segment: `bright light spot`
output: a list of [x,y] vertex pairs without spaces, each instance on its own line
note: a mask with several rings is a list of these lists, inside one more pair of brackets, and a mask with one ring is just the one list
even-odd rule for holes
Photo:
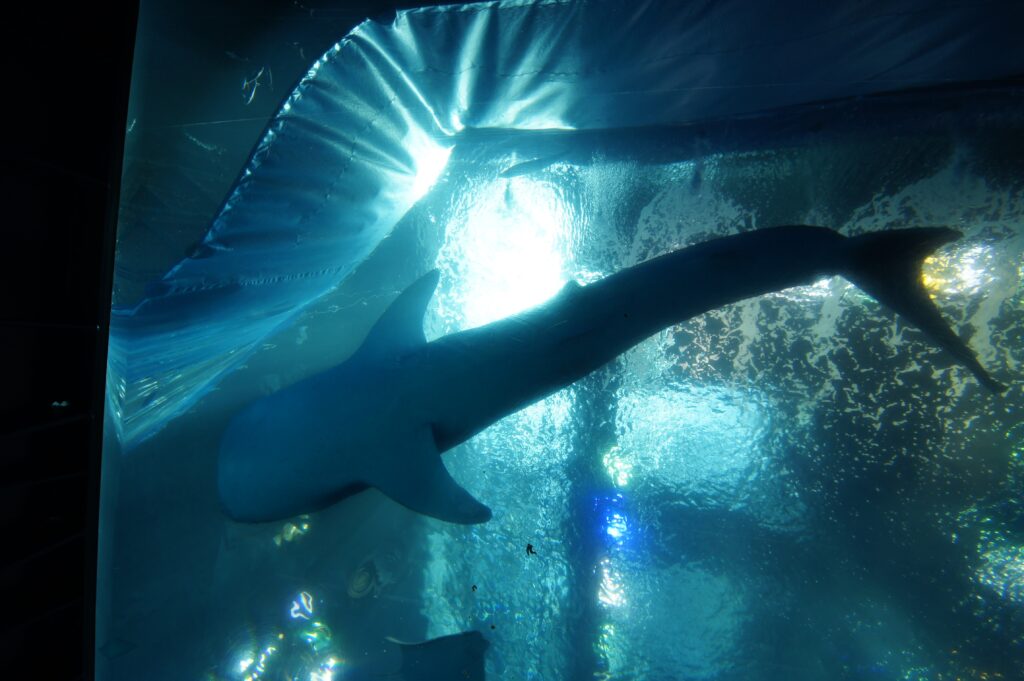
[[461,328],[476,327],[538,305],[555,295],[566,284],[565,264],[572,221],[571,213],[554,185],[522,176],[494,181],[468,194],[471,204],[448,226],[445,244],[437,259],[445,279],[456,284],[442,287],[447,293],[441,294],[442,317],[461,317]]
[[[514,104],[510,102],[505,112],[507,119],[514,113],[515,122],[510,125],[521,130],[568,131],[576,128],[565,121],[562,117],[550,111],[551,107],[543,105],[530,109],[534,102],[528,99],[521,99]],[[542,99],[542,96],[538,94],[534,99]]]
[[632,463],[623,457],[619,446],[616,444],[611,446],[607,452],[602,456],[602,464],[613,483],[617,487],[622,488],[628,485],[630,477],[633,467]]
[[843,289],[850,284],[838,277],[826,277],[812,284],[792,287],[768,294],[769,297],[782,298],[796,303],[822,300],[838,293],[842,293]]
[[[304,535],[309,531],[310,527],[309,522],[303,522],[299,525],[289,522],[284,524],[280,532],[274,535],[272,539],[279,548],[286,542],[291,542]],[[303,519],[308,516],[302,516]]]
[[238,665],[239,667],[239,673],[244,672],[252,665],[255,660],[251,657],[247,657],[239,661]]
[[621,575],[613,570],[610,559],[606,558],[601,560],[599,567],[601,575],[601,580],[598,595],[598,600],[603,604],[610,607],[619,607],[626,604],[626,599],[624,589],[621,583]]
[[310,681],[333,681],[334,677],[334,671],[339,662],[340,661],[332,656],[328,658],[320,664],[318,669],[312,671],[310,675]]
[[818,298],[828,296],[830,292],[830,288],[832,281],[832,277],[826,277],[808,286],[802,287],[808,297],[813,297]]
[[1024,545],[1015,545],[1005,541],[992,541],[987,551],[981,554],[981,565],[976,574],[977,581],[997,593],[1002,598],[1017,604],[1024,604]]
[[614,545],[620,547],[624,544],[629,533],[627,514],[620,510],[624,502],[624,497],[620,492],[610,496],[600,495],[594,498],[594,509],[601,521],[600,531],[607,537],[611,539]]
[[618,513],[613,513],[607,521],[606,532],[612,539],[620,540],[626,536],[628,530],[625,516]]
[[411,190],[413,202],[417,201],[427,194],[440,176],[446,166],[453,147],[449,146],[443,146],[422,134],[406,137],[403,143],[413,157],[415,165],[415,174]]
[[922,282],[927,290],[933,292],[974,294],[992,281],[994,277],[991,271],[995,254],[990,246],[977,244],[960,250],[937,254],[926,258],[922,270]]
[[307,629],[303,630],[300,635],[307,645],[309,645],[315,653],[323,653],[328,651],[332,644],[332,633],[329,627],[325,623],[318,621],[312,621]]
[[290,614],[293,619],[301,618],[308,620],[313,613],[313,596],[308,592],[304,591],[299,594],[299,598],[294,601],[290,610]]
[[255,668],[255,677],[265,672],[266,670],[267,663],[272,655],[276,652],[276,647],[268,646],[265,651],[260,654],[259,660]]

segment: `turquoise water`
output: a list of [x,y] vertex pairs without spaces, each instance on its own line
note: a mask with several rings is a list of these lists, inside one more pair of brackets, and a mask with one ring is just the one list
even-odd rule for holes
[[[1020,526],[1021,393],[1013,378],[1021,360],[1021,180],[1007,142],[1020,127],[1017,115],[967,114],[937,115],[917,133],[903,130],[881,139],[869,131],[771,149],[737,150],[669,163],[595,156],[590,162],[558,162],[508,178],[492,172],[512,162],[485,144],[452,162],[443,178],[346,285],[306,312],[189,414],[121,462],[110,632],[132,650],[110,659],[110,678],[288,678],[341,669],[377,649],[386,635],[412,641],[477,628],[492,642],[486,665],[493,678],[729,679],[834,678],[1011,678],[1021,655],[1024,562]],[[465,528],[415,516],[371,490],[314,516],[257,526],[231,524],[218,512],[210,479],[217,437],[233,407],[344,359],[393,295],[432,265],[441,268],[442,282],[428,312],[428,338],[484,323],[544,301],[571,278],[585,283],[660,253],[751,227],[786,223],[829,223],[848,233],[919,224],[954,224],[966,237],[928,262],[924,274],[938,304],[991,370],[1013,387],[1002,399],[984,393],[969,375],[847,282],[837,278],[732,305],[665,330],[582,381],[504,420],[444,457],[449,470],[496,513],[486,525]],[[1018,95],[998,91],[990,103]]]
[[[1020,381],[1024,319],[1024,135],[1020,88],[1007,85],[924,92],[781,111],[769,116],[682,128],[465,134],[434,181],[376,250],[337,287],[259,343],[214,388],[148,440],[124,449],[109,428],[104,483],[97,677],[104,679],[345,679],[352,669],[393,672],[398,654],[386,637],[415,641],[476,629],[490,641],[485,664],[490,679],[740,680],[811,679],[1013,679],[1024,666],[1024,530],[1020,503],[1024,450]],[[825,224],[849,234],[906,226],[951,225],[965,236],[925,263],[924,280],[946,317],[1009,392],[994,398],[950,359],[842,278],[832,278],[728,306],[664,330],[585,379],[501,421],[445,456],[444,463],[460,483],[495,511],[489,523],[465,528],[414,515],[371,489],[317,514],[261,525],[232,524],[219,510],[214,481],[216,451],[225,423],[242,405],[346,360],[396,293],[432,267],[442,274],[425,322],[428,339],[511,315],[548,299],[571,279],[585,284],[655,256],[718,236],[779,224]],[[146,129],[145,122],[129,136],[119,236],[117,305],[133,306],[161,273],[195,249],[244,158],[232,158],[235,131]],[[185,390],[200,365],[168,382]],[[153,380],[152,404],[164,398],[163,385]],[[189,310],[167,322],[187,328]]]

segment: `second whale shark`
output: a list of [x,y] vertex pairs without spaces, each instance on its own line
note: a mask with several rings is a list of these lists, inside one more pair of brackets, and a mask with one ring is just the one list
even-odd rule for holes
[[375,324],[360,348],[345,362],[252,403],[231,420],[221,440],[218,463],[218,490],[223,509],[234,520],[248,522],[270,521],[319,510],[372,486],[411,510],[449,522],[468,524],[487,521],[492,513],[450,477],[439,456],[504,417],[584,377],[658,331],[723,305],[839,274],[919,328],[933,343],[950,353],[987,388],[998,393],[1006,388],[989,376],[968,347],[945,322],[921,282],[920,264],[929,253],[961,236],[945,226],[902,229],[845,237],[827,227],[784,225],[716,239],[660,256],[583,287],[571,282],[553,299],[521,314],[426,342],[422,320],[439,278],[435,269],[404,290]]

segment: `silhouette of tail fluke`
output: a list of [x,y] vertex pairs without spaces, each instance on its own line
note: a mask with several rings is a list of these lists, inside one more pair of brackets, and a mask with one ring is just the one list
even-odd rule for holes
[[881,303],[904,317],[918,327],[936,344],[949,352],[988,389],[996,393],[1005,392],[1006,386],[993,379],[978,361],[972,350],[956,334],[943,318],[922,282],[921,263],[931,252],[962,237],[960,233],[948,227],[924,227],[870,233],[849,238],[846,244],[847,259],[843,274],[856,285]]

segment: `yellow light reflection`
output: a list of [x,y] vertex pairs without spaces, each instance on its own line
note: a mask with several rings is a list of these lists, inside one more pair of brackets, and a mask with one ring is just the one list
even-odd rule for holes
[[281,531],[274,535],[272,539],[276,546],[280,547],[285,543],[291,542],[308,533],[310,529],[310,525],[308,521],[309,515],[304,515],[299,517],[299,523],[288,522],[283,525]]
[[990,246],[978,244],[960,250],[935,254],[925,259],[922,268],[922,283],[932,295],[939,292],[946,294],[974,294],[993,280],[991,269],[994,255]]

